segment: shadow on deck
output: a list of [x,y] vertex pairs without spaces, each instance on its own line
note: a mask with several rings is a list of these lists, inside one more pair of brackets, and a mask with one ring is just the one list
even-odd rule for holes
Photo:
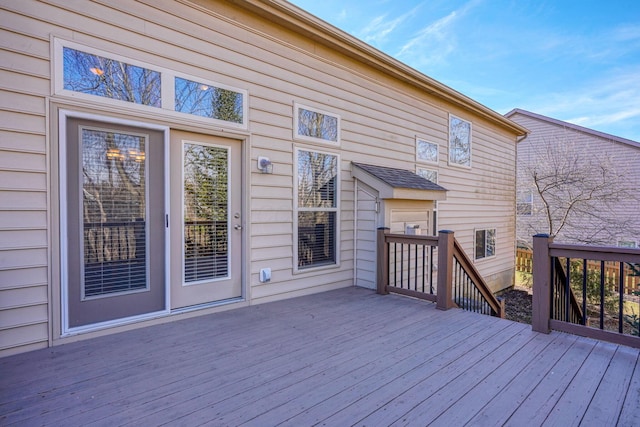
[[640,425],[640,373],[639,350],[557,332],[548,335],[532,332],[531,326],[455,309],[439,312],[433,303],[395,295],[381,296],[362,289],[350,288],[188,319],[0,359],[0,425],[160,425],[164,424],[195,425],[336,425],[532,425],[548,424],[562,425]]

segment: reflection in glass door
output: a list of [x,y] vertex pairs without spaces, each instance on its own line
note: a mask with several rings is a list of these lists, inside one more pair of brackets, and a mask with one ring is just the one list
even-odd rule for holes
[[66,257],[67,323],[68,328],[83,326],[159,311],[165,309],[164,248],[164,132],[77,119],[67,119],[67,140],[64,146],[67,166],[66,175],[66,226],[68,239]]

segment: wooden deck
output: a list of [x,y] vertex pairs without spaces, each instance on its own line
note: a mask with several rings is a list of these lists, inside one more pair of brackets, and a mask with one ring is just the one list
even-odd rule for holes
[[557,425],[640,426],[640,373],[639,350],[559,333],[547,335],[531,332],[531,326],[458,310],[440,311],[431,303],[394,295],[380,296],[366,290],[351,288],[180,321],[0,359],[0,425],[110,426],[201,425],[305,426],[314,424],[335,426],[438,425]]

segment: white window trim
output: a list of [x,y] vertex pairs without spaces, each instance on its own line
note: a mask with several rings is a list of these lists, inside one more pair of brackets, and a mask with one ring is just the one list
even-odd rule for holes
[[[447,153],[447,164],[450,166],[456,167],[464,169],[471,169],[473,165],[472,147],[473,143],[473,123],[460,117],[450,113],[448,119],[448,124],[447,122],[448,130]],[[469,165],[465,165],[457,163],[451,162],[451,119],[454,118],[469,123]]]
[[617,242],[617,246],[619,247],[630,248],[627,246],[621,246],[621,243],[632,243],[635,245],[634,248],[638,248],[638,241],[634,239],[618,239]]
[[[293,138],[294,140],[318,143],[325,145],[339,146],[341,143],[341,119],[340,115],[303,104],[293,102]],[[307,136],[298,134],[299,115],[298,114],[298,109],[303,109],[325,115],[332,117],[337,119],[337,140],[333,141],[320,138]]]
[[[482,262],[482,261],[495,258],[497,255],[498,242],[498,238],[497,227],[481,227],[474,229],[473,242],[474,246],[473,247],[473,258],[474,262]],[[485,256],[481,258],[476,258],[477,236],[477,231],[485,231]],[[494,254],[490,256],[486,256],[486,231],[490,231],[492,230],[494,231],[495,239]]]
[[[69,99],[88,101],[94,104],[98,103],[132,111],[169,115],[181,120],[187,120],[217,126],[244,130],[248,129],[248,91],[199,77],[182,73],[140,61],[107,51],[96,49],[89,46],[55,37],[53,40],[54,50],[52,95]],[[161,88],[162,94],[160,107],[150,106],[64,89],[64,68],[63,51],[64,47],[111,59],[161,73]],[[243,98],[243,123],[237,123],[175,111],[175,77],[182,78],[215,87],[241,93]]]
[[[438,165],[440,156],[439,155],[439,150],[440,148],[438,143],[432,142],[424,138],[416,137],[415,143],[416,149],[416,162],[419,163],[429,164],[434,165]],[[436,146],[436,160],[431,160],[423,159],[419,157],[419,143],[421,142],[431,144]]]
[[[519,216],[525,217],[529,217],[533,215],[534,208],[533,197],[533,190],[529,189],[525,189],[527,190],[517,190],[516,195],[516,215]],[[531,211],[527,214],[518,212],[518,205],[521,204],[527,204],[531,206]],[[528,194],[531,201],[529,202],[520,202],[519,199],[519,194]]]
[[421,176],[420,173],[420,171],[426,171],[435,172],[436,176],[436,180],[435,181],[431,181],[437,184],[439,179],[439,170],[437,169],[427,168],[419,166],[417,166],[416,169],[416,174]]
[[[341,199],[340,195],[341,183],[341,159],[339,154],[331,152],[319,150],[314,147],[294,147],[294,160],[293,158],[294,169],[293,226],[293,244],[294,248],[293,255],[293,274],[311,272],[319,270],[334,269],[340,267],[340,215]],[[305,151],[313,152],[335,156],[337,160],[336,195],[336,208],[324,208],[324,210],[336,212],[335,237],[335,263],[305,268],[299,268],[298,263],[298,213],[301,211],[311,211],[314,209],[308,208],[299,208],[298,203],[298,152]]]

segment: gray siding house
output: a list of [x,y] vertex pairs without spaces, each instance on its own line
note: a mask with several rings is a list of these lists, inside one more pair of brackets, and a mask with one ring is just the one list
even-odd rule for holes
[[[517,223],[517,236],[520,246],[529,246],[533,235],[539,233],[556,234],[555,241],[580,244],[637,247],[640,243],[640,156],[640,143],[579,126],[520,109],[515,109],[505,116],[528,129],[530,134],[517,145],[518,166]],[[542,197],[546,199],[552,213],[548,215]],[[558,191],[548,189],[550,184],[558,184]],[[550,230],[548,216],[554,221]],[[554,177],[551,181],[545,175]],[[574,204],[570,210],[568,204]]]

